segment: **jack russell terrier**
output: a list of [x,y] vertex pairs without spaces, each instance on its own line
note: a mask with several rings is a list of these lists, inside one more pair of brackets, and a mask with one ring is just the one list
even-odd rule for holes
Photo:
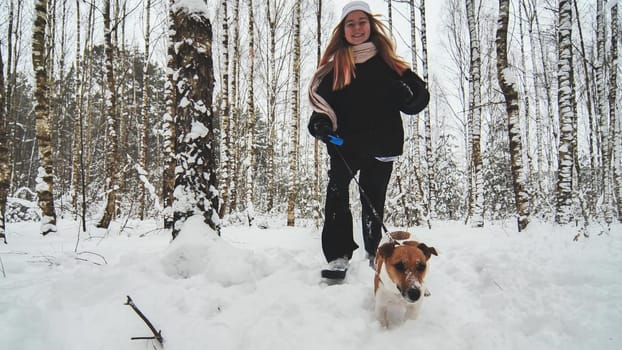
[[398,325],[409,319],[416,319],[423,297],[429,295],[424,285],[424,280],[428,267],[428,261],[432,255],[438,255],[436,249],[425,244],[415,241],[409,232],[397,231],[384,236],[377,251],[375,259],[375,277],[374,281],[375,311],[377,317],[381,324],[387,328]]

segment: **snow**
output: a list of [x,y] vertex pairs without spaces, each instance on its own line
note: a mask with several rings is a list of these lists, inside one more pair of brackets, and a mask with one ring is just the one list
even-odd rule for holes
[[39,167],[38,170],[38,174],[35,180],[36,182],[35,190],[39,193],[43,192],[50,191],[50,187],[47,182],[44,181],[44,178],[48,177],[49,175],[44,167]]
[[185,135],[185,137],[184,142],[188,143],[199,138],[205,137],[209,133],[209,129],[201,122],[197,121],[192,121],[191,129],[190,132]]
[[207,4],[202,0],[177,0],[172,3],[172,12],[180,11],[184,11],[191,14],[208,14],[208,9]]
[[127,294],[163,335],[165,349],[367,349],[390,348],[492,349],[621,349],[622,295],[622,225],[614,226],[609,234],[598,235],[603,228],[590,226],[590,237],[572,241],[579,229],[532,222],[526,232],[516,233],[513,225],[487,223],[485,228],[473,229],[458,223],[434,223],[433,230],[410,229],[419,239],[439,250],[439,257],[432,257],[426,282],[432,295],[424,300],[419,318],[392,329],[383,329],[373,315],[372,273],[360,249],[355,252],[346,284],[329,286],[319,282],[319,271],[324,264],[318,228],[278,226],[283,220],[269,219],[271,229],[240,226],[223,227],[221,239],[196,217],[189,218],[177,240],[170,242],[170,233],[149,221],[131,221],[122,229],[118,221],[107,231],[90,227],[90,234],[83,233],[75,251],[79,223],[60,220],[58,232],[44,237],[38,234],[37,223],[8,224],[8,245],[0,246],[0,349],[153,349],[152,340],[129,340],[133,337],[150,336],[148,328],[126,304]]

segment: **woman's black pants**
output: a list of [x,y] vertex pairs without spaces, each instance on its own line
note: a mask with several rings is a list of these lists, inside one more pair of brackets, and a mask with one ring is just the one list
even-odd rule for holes
[[[358,247],[353,238],[353,229],[352,216],[349,203],[349,188],[353,175],[359,172],[359,181],[360,185],[378,214],[378,219],[374,216],[373,212],[363,194],[359,193],[362,206],[362,222],[363,240],[366,252],[374,256],[381,238],[381,222],[383,215],[387,188],[393,168],[393,162],[383,162],[371,157],[362,157],[346,155],[345,159],[338,155],[332,155],[330,159],[329,182],[327,188],[325,208],[325,220],[322,235],[322,246],[324,254],[328,262],[341,257],[351,258],[354,250]],[[349,171],[344,160],[347,164],[352,172]]]

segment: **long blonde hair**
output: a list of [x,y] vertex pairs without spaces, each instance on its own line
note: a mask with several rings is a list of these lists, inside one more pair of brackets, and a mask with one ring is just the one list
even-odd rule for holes
[[[345,40],[345,17],[333,30],[331,38],[323,55],[320,61],[321,66],[333,61],[333,90],[339,90],[350,84],[355,74],[355,63],[351,45]],[[396,54],[396,46],[390,35],[387,28],[376,16],[365,13],[369,19],[370,25],[370,41],[375,44],[378,53],[381,57],[400,77],[404,71],[411,66]]]

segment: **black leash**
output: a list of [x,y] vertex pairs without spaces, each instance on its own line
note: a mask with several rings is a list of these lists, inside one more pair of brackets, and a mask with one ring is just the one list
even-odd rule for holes
[[[389,232],[379,215],[377,210],[373,205],[370,198],[364,190],[355,176],[354,172],[351,168],[343,155],[337,146],[343,143],[342,139],[338,139],[334,137],[329,137],[329,141],[333,146],[339,156],[343,162],[350,175],[354,180],[358,187],[361,194],[371,209],[372,213],[376,220],[381,226],[387,236]],[[342,143],[335,143],[340,142]]]

